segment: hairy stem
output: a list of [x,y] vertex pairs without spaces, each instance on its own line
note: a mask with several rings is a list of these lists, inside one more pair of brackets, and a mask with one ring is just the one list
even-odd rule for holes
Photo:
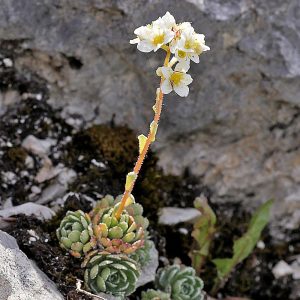
[[[125,206],[126,202],[126,201],[131,194],[132,191],[134,187],[136,180],[141,168],[150,146],[155,137],[155,133],[150,129],[144,146],[142,152],[140,153],[135,165],[133,171],[136,175],[136,177],[129,189],[125,190],[125,191],[122,197],[120,205],[115,215],[116,218],[119,219]],[[161,113],[163,101],[163,94],[161,89],[162,79],[160,85],[160,90],[157,96],[155,104],[155,112],[154,119],[153,121],[158,125]],[[164,66],[168,66],[170,58],[170,53],[169,49],[165,50],[167,51],[166,57],[164,62]]]

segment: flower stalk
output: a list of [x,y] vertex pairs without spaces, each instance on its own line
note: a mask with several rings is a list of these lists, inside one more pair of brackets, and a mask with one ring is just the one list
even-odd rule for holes
[[[155,130],[153,130],[153,125],[150,128],[147,138],[141,151],[139,155],[133,170],[135,177],[132,182],[129,188],[125,184],[125,191],[122,197],[121,202],[115,215],[116,218],[119,219],[125,207],[126,202],[131,193],[133,189],[139,173],[148,151],[151,143],[155,141],[155,137],[161,114],[163,102],[163,93],[161,88],[162,82],[163,84],[163,79],[161,79],[159,91],[157,95],[154,107],[154,111],[155,113],[154,118],[152,124],[155,124]],[[166,56],[164,62],[164,67],[168,66],[170,59],[171,51],[170,53],[169,47],[166,47]]]

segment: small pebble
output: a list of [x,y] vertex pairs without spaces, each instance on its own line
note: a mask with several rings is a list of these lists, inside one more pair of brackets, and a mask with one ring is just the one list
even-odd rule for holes
[[272,270],[274,277],[278,279],[278,278],[293,274],[293,270],[291,266],[284,261],[282,260],[276,264]]
[[264,248],[265,250],[265,243],[264,242],[260,240],[259,242],[258,240],[257,247],[258,248],[263,250]]
[[5,58],[4,57],[3,62],[6,67],[12,67],[13,65],[13,61],[9,58]]
[[35,194],[37,194],[41,193],[41,189],[37,186],[32,186],[31,188],[31,192]]
[[98,167],[105,168],[105,164],[101,162],[96,161],[98,160],[92,159],[91,162],[92,164]]
[[179,228],[179,230],[178,231],[182,234],[187,235],[188,234],[188,230],[185,228]]

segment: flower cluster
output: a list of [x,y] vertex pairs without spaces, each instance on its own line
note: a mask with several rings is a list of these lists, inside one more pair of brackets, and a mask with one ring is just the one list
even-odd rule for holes
[[[138,49],[143,52],[147,52],[156,51],[161,48],[173,54],[173,57],[168,65],[158,68],[157,73],[162,79],[161,89],[164,94],[169,94],[173,89],[180,97],[185,97],[188,95],[189,91],[188,85],[192,82],[191,76],[185,73],[189,70],[191,60],[192,61],[199,64],[199,56],[201,53],[210,49],[205,43],[205,35],[196,33],[190,22],[185,22],[177,24],[174,17],[168,12],[163,16],[147,25],[138,28],[133,32],[138,36],[129,42],[132,44],[137,44]],[[175,69],[171,68],[177,63]]]

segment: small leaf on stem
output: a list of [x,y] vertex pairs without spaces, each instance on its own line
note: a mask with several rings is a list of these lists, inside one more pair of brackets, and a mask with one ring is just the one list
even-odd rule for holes
[[141,154],[144,148],[147,138],[145,135],[142,134],[138,136],[139,144],[139,153]]
[[137,174],[133,173],[135,172],[130,172],[129,174],[128,172],[126,179],[125,190],[128,191],[131,187],[133,183],[136,179],[137,178]]

